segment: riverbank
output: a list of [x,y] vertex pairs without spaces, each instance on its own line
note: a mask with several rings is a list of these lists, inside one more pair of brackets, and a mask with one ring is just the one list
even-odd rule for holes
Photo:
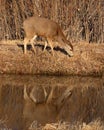
[[92,76],[102,76],[104,73],[104,44],[95,44],[81,43],[73,44],[74,48],[74,55],[73,57],[69,57],[61,48],[54,48],[54,53],[55,55],[53,57],[48,46],[44,53],[42,50],[43,46],[43,45],[40,44],[36,45],[36,54],[33,53],[30,46],[28,46],[28,50],[26,55],[23,54],[23,45],[19,44],[18,41],[15,45],[14,43],[10,44],[7,42],[0,42],[0,74],[37,74],[42,75],[40,74],[55,75],[69,75]]

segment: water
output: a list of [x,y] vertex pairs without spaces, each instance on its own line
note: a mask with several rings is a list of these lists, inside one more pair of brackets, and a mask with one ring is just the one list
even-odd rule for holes
[[5,75],[1,75],[0,78],[0,127],[7,127],[12,129],[13,130],[27,130],[33,124],[37,125],[40,124],[44,125],[47,123],[62,121],[75,122],[79,121],[80,122],[84,122],[88,123],[91,121],[98,119],[104,121],[104,78],[98,77],[69,77],[65,76],[65,77],[43,76],[25,76]]

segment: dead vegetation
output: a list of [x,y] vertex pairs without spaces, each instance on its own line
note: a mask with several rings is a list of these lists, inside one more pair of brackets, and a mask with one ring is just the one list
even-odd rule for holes
[[30,46],[28,46],[28,48],[27,55],[24,55],[23,52],[23,45],[18,43],[22,43],[17,41],[17,44],[7,44],[1,43],[0,48],[0,73],[3,74],[38,74],[57,75],[88,75],[99,76],[103,75],[104,71],[104,45],[102,44],[93,44],[83,43],[73,44],[74,48],[74,55],[73,57],[69,57],[64,50],[62,50],[60,46],[55,48],[54,49],[54,56],[50,53],[50,49],[48,46],[45,52],[42,51],[43,46],[41,43],[36,44],[35,49],[36,47],[36,54],[33,53]]
[[23,21],[28,17],[35,15],[46,17],[55,21],[58,22],[65,32],[66,35],[69,40],[71,39],[72,42],[77,42],[83,40],[88,41],[86,42],[104,43],[104,36],[103,29],[104,17],[103,8],[104,4],[103,0],[77,0],[54,0],[49,1],[45,0],[17,0],[0,0],[0,39],[23,39],[24,35],[24,32],[22,26]]
[[[38,126],[37,127],[37,122],[35,121],[33,121],[33,125],[32,123],[28,129],[29,130],[104,130],[104,125],[100,120],[96,120],[94,121],[93,121],[87,124],[85,123],[79,123],[79,122],[72,124],[68,122],[62,122],[64,123],[60,122],[56,123],[47,124],[44,126],[40,126],[42,125]],[[3,129],[8,130],[13,130],[10,128],[8,128],[6,124],[0,120],[0,130],[5,130]]]
[[[104,127],[103,123],[98,120],[94,121],[93,121],[87,124],[85,123],[77,123],[73,124],[65,122],[62,123],[58,122],[60,123],[49,124],[45,124],[47,125],[43,127],[42,130],[103,130],[104,128]],[[34,130],[36,129],[31,129]]]
[[[89,1],[90,0],[73,0],[75,1],[69,0],[53,0],[49,1],[45,0],[17,0],[0,0],[0,40],[6,40],[6,44],[9,40],[24,39],[23,21],[27,18],[31,16],[35,15],[48,18],[58,22],[64,31],[66,38],[71,41],[74,46],[74,58],[69,58],[62,53],[60,53],[64,50],[55,48],[55,56],[53,59],[50,54],[51,53],[47,53],[41,54],[41,53],[42,45],[37,45],[36,48],[41,48],[41,49],[37,49],[37,53],[35,57],[30,51],[26,58],[26,56],[22,55],[22,49],[15,46],[4,46],[0,46],[0,55],[1,53],[0,60],[1,58],[0,67],[0,73],[4,73],[33,74],[56,74],[58,75],[63,74],[70,75],[68,74],[85,75],[102,75],[104,68],[104,46],[101,44],[97,45],[93,44],[83,44],[85,43],[79,44],[83,41],[92,43],[104,43],[104,37],[103,28],[104,18],[103,7],[104,3],[103,0],[96,0],[98,1],[93,0]],[[8,56],[8,60],[6,59]],[[18,62],[18,67],[17,65]]]

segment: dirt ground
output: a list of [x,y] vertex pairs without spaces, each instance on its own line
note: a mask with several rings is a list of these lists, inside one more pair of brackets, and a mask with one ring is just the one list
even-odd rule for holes
[[104,44],[98,44],[90,43],[90,44],[82,42],[83,43],[75,43],[73,44],[74,50],[74,55],[73,57],[69,57],[61,48],[62,47],[55,47],[54,49],[54,53],[55,55],[53,57],[49,46],[43,53],[42,48],[43,50],[43,46],[42,44],[38,44],[35,46],[36,50],[36,54],[35,55],[31,49],[31,46],[28,45],[28,50],[26,56],[23,52],[23,45],[18,42],[1,41],[0,44],[0,74],[38,74],[57,75],[75,75],[88,76],[86,75],[100,76],[104,74]]

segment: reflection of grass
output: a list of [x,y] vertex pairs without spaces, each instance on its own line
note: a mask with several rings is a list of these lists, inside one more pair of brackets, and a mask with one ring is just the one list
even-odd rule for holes
[[[39,125],[39,128],[38,126],[36,122],[37,121],[33,121],[33,122],[30,126],[28,130],[104,130],[104,123],[103,123],[99,120],[95,120],[97,121],[93,121],[88,124],[84,123],[80,123],[78,122],[74,124],[73,124],[66,122],[62,122],[64,123],[60,122],[56,123],[47,124],[44,126]],[[1,119],[0,122],[0,130],[13,130],[10,128],[8,128],[6,124]]]
[[42,126],[38,128],[37,127],[36,129],[36,125],[31,125],[34,126],[35,126],[35,128],[33,127],[32,129],[30,126],[29,130],[36,130],[34,129],[43,130],[104,130],[104,124],[99,120],[95,120],[97,121],[93,121],[88,124],[84,123],[78,123],[78,122],[74,124],[71,124],[66,122],[60,123],[62,122],[57,123],[47,124],[46,125],[42,127]]
[[9,128],[8,128],[6,124],[7,120],[7,119],[4,120],[0,119],[0,130],[13,130]]

